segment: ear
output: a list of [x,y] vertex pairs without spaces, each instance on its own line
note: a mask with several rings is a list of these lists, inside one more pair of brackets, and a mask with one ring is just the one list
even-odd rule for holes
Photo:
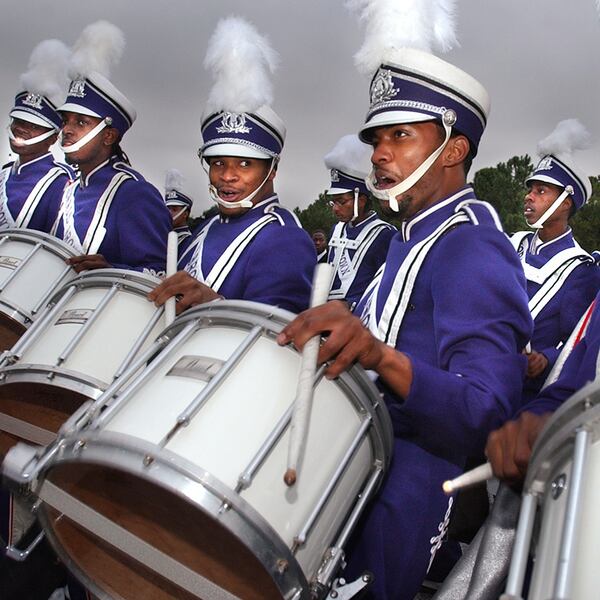
[[119,133],[117,129],[112,127],[108,127],[103,130],[103,144],[107,146],[112,146],[119,141]]
[[444,151],[444,165],[450,167],[456,166],[462,163],[468,156],[470,149],[470,145],[468,139],[462,135],[456,135],[458,136],[451,137],[448,142]]

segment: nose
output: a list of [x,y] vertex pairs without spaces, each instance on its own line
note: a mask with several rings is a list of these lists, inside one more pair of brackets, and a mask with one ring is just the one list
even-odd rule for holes
[[371,163],[375,166],[387,163],[391,161],[393,156],[391,150],[390,145],[384,141],[380,141],[373,145],[373,152],[371,158]]
[[234,181],[238,179],[238,175],[237,170],[235,166],[225,164],[220,172],[220,177],[222,181],[226,182],[230,182]]

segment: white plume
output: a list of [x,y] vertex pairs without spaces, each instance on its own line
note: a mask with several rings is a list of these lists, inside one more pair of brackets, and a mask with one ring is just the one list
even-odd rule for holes
[[87,26],[82,32],[74,47],[69,70],[69,75],[73,78],[80,76],[86,76],[95,71],[109,79],[112,67],[119,63],[125,47],[125,40],[123,32],[113,24],[102,20]]
[[346,0],[346,6],[352,11],[358,14],[360,20],[366,22],[365,39],[363,45],[355,56],[356,67],[363,73],[372,74],[382,62],[391,57],[398,49],[408,47],[430,52],[434,51],[447,52],[458,44],[455,32],[455,0]]
[[372,148],[361,141],[355,133],[341,137],[333,148],[324,158],[325,166],[329,169],[339,169],[358,176],[362,175],[366,177],[371,167],[370,159],[372,152]]
[[183,174],[178,170],[174,168],[167,170],[165,178],[165,190],[168,191],[174,190],[183,193],[184,182],[185,180]]
[[210,40],[203,66],[213,71],[215,81],[207,102],[207,111],[251,112],[266,104],[271,105],[273,101],[273,88],[270,76],[275,70],[279,61],[277,53],[273,50],[266,38],[262,37],[252,24],[239,17],[233,16],[220,20]]
[[588,147],[591,142],[591,135],[578,119],[568,119],[559,122],[551,134],[539,142],[537,149],[540,156],[544,156],[550,154],[556,156],[570,155],[577,150],[582,150]]
[[29,60],[28,71],[21,76],[20,81],[23,90],[45,96],[56,106],[62,103],[66,94],[68,85],[67,66],[71,53],[69,48],[62,41],[51,39],[39,43],[33,50]]

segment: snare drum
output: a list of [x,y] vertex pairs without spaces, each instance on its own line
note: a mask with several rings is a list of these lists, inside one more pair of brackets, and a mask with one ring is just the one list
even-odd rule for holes
[[136,272],[116,269],[101,269],[81,274],[57,291],[38,320],[6,355],[0,371],[0,451],[5,451],[19,438],[42,445],[50,443],[61,425],[85,400],[98,398],[112,381],[124,371],[139,352],[149,346],[164,326],[163,308],[158,309],[145,297],[160,282],[157,278]]
[[75,250],[62,241],[42,232],[25,229],[8,229],[0,232],[0,351],[11,348],[43,309],[57,288],[76,275],[75,271],[66,264],[65,260],[76,255]]
[[302,358],[292,347],[279,347],[274,338],[295,315],[282,310],[250,302],[224,300],[187,311],[162,333],[168,344],[131,384],[107,393],[86,416],[87,425],[61,440],[48,452],[40,479],[38,515],[60,556],[92,592],[102,598],[153,599],[191,598],[248,600],[321,598],[343,559],[343,547],[364,506],[381,481],[392,450],[392,432],[388,415],[375,387],[359,366],[330,382],[318,374],[307,442],[296,485],[288,489],[282,480],[286,469],[290,417]]
[[505,598],[520,598],[530,547],[535,559],[528,600],[546,600],[550,598],[568,598],[572,600],[587,600],[597,597],[600,586],[600,577],[595,550],[600,532],[599,490],[600,485],[600,388],[597,383],[591,383],[572,397],[555,413],[542,432],[535,446],[527,473],[517,535]]

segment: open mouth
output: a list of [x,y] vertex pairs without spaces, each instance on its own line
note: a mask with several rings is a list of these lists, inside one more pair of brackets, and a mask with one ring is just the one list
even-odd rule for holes
[[235,190],[221,188],[221,189],[217,190],[219,195],[223,200],[233,202],[237,200],[240,194],[240,192]]
[[375,172],[375,187],[381,190],[388,189],[396,185],[397,179],[387,174],[379,172]]

